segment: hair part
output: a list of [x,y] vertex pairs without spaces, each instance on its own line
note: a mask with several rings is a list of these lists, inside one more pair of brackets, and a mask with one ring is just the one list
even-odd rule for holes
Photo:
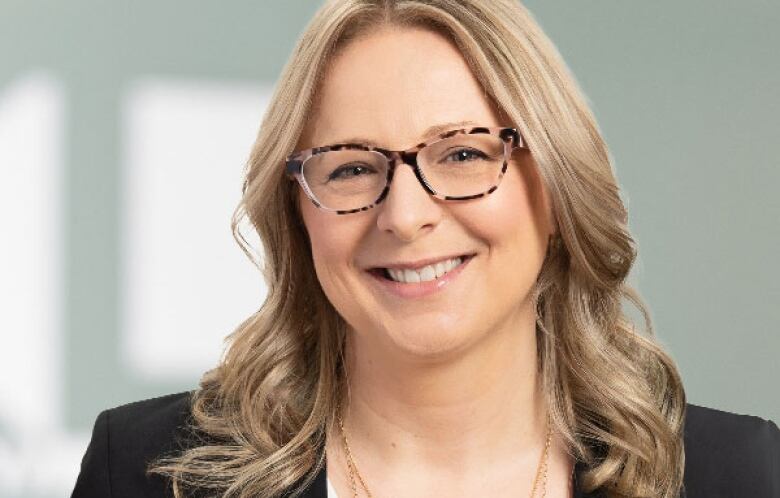
[[[297,187],[283,176],[284,158],[295,148],[316,106],[316,96],[330,61],[348,43],[382,27],[420,27],[437,31],[455,43],[486,92],[503,114],[524,136],[550,196],[558,232],[550,244],[533,293],[537,314],[538,366],[553,425],[574,455],[588,465],[581,479],[584,490],[603,489],[606,497],[678,497],[682,484],[684,457],[682,426],[685,413],[685,393],[675,363],[656,340],[646,304],[625,281],[637,255],[607,148],[581,91],[555,48],[527,10],[515,0],[334,0],[326,2],[306,27],[280,77],[246,167],[243,195],[231,224],[236,241],[262,272],[269,292],[263,305],[226,338],[228,346],[217,367],[205,373],[191,399],[192,439],[182,452],[154,461],[148,472],[171,477],[176,498],[190,488],[216,489],[223,497],[269,496],[299,495],[323,466],[325,436],[335,424],[335,409],[345,387],[342,354],[347,327],[329,302],[316,279],[308,237],[299,213]],[[239,227],[247,218],[263,244],[263,258],[256,257]],[[639,331],[623,310],[624,299],[643,314],[644,329]]]

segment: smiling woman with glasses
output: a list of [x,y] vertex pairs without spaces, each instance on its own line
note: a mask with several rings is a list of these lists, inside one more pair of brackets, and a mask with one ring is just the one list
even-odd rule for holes
[[[513,0],[328,0],[306,28],[281,77],[251,154],[233,231],[248,255],[252,253],[238,227],[246,216],[261,237],[268,295],[260,309],[237,328],[221,363],[204,375],[197,390],[109,409],[100,413],[73,497],[174,496],[348,498],[492,497],[573,498],[777,497],[780,432],[774,422],[688,404],[676,364],[654,336],[645,304],[625,280],[638,255],[606,146],[586,102],[554,48],[524,7]],[[644,329],[637,327],[622,305],[631,301],[645,317]]]

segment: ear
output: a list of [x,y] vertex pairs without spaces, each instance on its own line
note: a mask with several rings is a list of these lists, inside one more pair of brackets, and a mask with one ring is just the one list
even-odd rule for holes
[[554,208],[552,197],[541,173],[538,176],[541,194],[541,202],[543,211],[545,214],[545,219],[548,232],[551,236],[557,235],[559,231],[555,207]]
[[546,225],[548,229],[548,234],[555,235],[558,231],[558,226],[554,210],[551,204],[550,196],[545,192],[544,209],[546,220]]

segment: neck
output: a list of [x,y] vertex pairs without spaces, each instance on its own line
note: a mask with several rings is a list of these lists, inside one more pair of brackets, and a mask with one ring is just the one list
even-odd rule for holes
[[482,468],[508,461],[516,467],[519,462],[536,462],[546,439],[546,404],[538,383],[535,321],[531,319],[512,320],[511,324],[491,331],[477,343],[444,359],[423,359],[377,347],[376,342],[353,331],[348,335],[345,358],[349,381],[349,394],[342,402],[344,423],[352,449],[364,463],[359,465],[401,471],[412,467],[450,472],[465,468]]

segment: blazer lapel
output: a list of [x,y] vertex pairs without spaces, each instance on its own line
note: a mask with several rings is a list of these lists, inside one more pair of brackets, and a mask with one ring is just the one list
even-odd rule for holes
[[327,498],[326,466],[327,467],[325,460],[322,467],[311,484],[300,496],[300,498]]
[[[327,486],[326,461],[312,483],[301,496],[301,498],[329,498],[327,495]],[[600,492],[588,493],[584,492],[581,488],[581,475],[587,468],[585,462],[577,460],[575,464],[573,483],[574,491],[573,498],[604,498]],[[350,497],[338,497],[341,498],[352,498]]]
[[603,498],[603,494],[597,491],[590,493],[583,491],[581,487],[581,474],[588,468],[584,461],[577,459],[575,463],[573,482],[574,493],[572,498]]

